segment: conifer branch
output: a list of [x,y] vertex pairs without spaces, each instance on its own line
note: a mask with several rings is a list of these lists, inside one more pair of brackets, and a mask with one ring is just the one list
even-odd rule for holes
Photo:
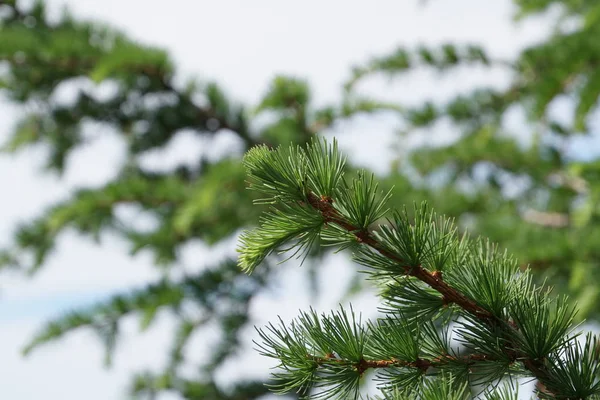
[[[258,202],[276,205],[263,218],[260,229],[242,233],[239,264],[249,273],[272,251],[297,249],[296,253],[306,251],[320,238],[341,249],[353,247],[356,262],[373,269],[371,276],[389,287],[389,293],[382,294],[389,302],[388,317],[406,312],[412,314],[390,322],[380,321],[365,330],[343,311],[320,321],[316,314],[304,314],[290,328],[269,326],[267,332],[258,330],[265,343],[259,346],[261,354],[280,360],[284,372],[275,374],[275,390],[283,394],[293,390],[323,389],[318,396],[327,398],[356,395],[359,377],[368,369],[384,370],[379,379],[395,385],[415,384],[432,368],[470,374],[472,366],[488,368],[491,372],[482,378],[487,384],[501,378],[513,369],[534,377],[542,384],[538,389],[546,397],[566,399],[584,398],[564,393],[600,393],[600,386],[593,378],[583,381],[576,378],[579,371],[600,371],[600,356],[579,359],[569,348],[573,346],[572,324],[575,311],[567,305],[565,298],[550,299],[548,292],[534,285],[529,270],[521,271],[515,259],[480,240],[478,246],[456,237],[456,230],[448,220],[438,219],[424,207],[417,211],[413,225],[406,214],[395,213],[390,225],[381,225],[376,231],[368,228],[385,214],[384,205],[390,194],[378,196],[375,185],[361,174],[350,185],[344,181],[344,159],[338,154],[335,142],[332,148],[319,141],[309,144],[305,150],[295,146],[285,149],[253,148],[244,161],[251,178],[250,187],[268,196]],[[456,320],[458,340],[471,350],[472,355],[452,355],[445,339],[437,336],[436,329],[404,325],[427,322],[449,304],[454,304],[464,321]],[[562,365],[560,354],[570,354],[568,365]],[[419,344],[424,338],[429,342],[423,349]]]
[[[63,57],[55,59],[41,59],[22,57],[18,58],[12,57],[3,57],[3,59],[14,65],[15,68],[20,68],[28,64],[41,64],[47,67],[55,68],[74,75],[87,74],[96,67],[100,59],[87,57],[86,58]],[[146,77],[158,80],[164,90],[172,93],[181,99],[188,96],[173,85],[170,81],[170,77],[167,69],[160,65],[146,64],[141,63],[134,65],[125,65],[119,72],[124,71],[131,74],[139,74]],[[217,113],[216,110],[210,107],[202,107],[195,105],[199,123],[210,119],[216,122],[215,127],[211,130],[216,131],[222,129],[230,130],[239,136],[244,142],[247,148],[257,145],[262,143],[252,138],[246,130],[232,124],[225,118]]]
[[[445,304],[453,303],[474,316],[492,325],[500,325],[506,327],[510,330],[516,330],[514,323],[502,321],[457,290],[449,285],[443,279],[440,271],[429,272],[420,265],[410,265],[404,260],[400,258],[375,239],[368,229],[364,229],[354,226],[347,221],[343,217],[333,206],[334,201],[329,197],[318,196],[313,193],[308,193],[307,198],[310,205],[321,213],[326,223],[335,223],[355,236],[358,242],[367,245],[386,257],[398,263],[404,270],[408,276],[414,277],[427,284],[442,295]],[[520,360],[526,368],[532,372],[536,378],[543,380],[548,377],[548,371],[541,360],[532,359],[523,354],[519,354],[507,347],[506,351],[511,361]],[[386,360],[375,361],[371,363],[361,360],[360,368],[380,368],[386,366]],[[425,360],[421,360],[420,367],[426,369],[436,364]]]

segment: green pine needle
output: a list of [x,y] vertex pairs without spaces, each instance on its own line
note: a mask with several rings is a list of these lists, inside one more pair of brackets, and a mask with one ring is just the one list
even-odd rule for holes
[[[322,217],[312,209],[297,205],[284,207],[285,212],[281,210],[273,209],[271,213],[266,214],[261,218],[259,227],[253,230],[243,232],[240,238],[240,244],[237,249],[240,254],[238,263],[243,271],[250,273],[270,254],[278,249],[281,254],[296,248],[296,251],[289,257],[306,255],[311,246],[318,238],[324,221]],[[291,241],[296,241],[291,245],[284,248],[282,246]]]

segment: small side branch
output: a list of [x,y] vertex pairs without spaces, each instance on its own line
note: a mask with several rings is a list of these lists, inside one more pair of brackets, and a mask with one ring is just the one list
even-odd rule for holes
[[361,376],[369,369],[398,368],[413,368],[421,370],[424,374],[429,368],[438,368],[451,363],[470,365],[480,362],[489,361],[489,357],[482,354],[474,354],[462,356],[452,356],[448,354],[434,359],[428,359],[418,358],[413,361],[406,361],[395,359],[382,360],[366,359],[362,358],[358,362],[354,362],[338,358],[331,354],[325,357],[319,357],[310,355],[306,355],[320,366],[336,364],[353,365]]

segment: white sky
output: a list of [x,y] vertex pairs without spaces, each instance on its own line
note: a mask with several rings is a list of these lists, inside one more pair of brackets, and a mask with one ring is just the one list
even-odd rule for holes
[[[342,82],[348,77],[351,66],[401,45],[455,41],[475,41],[485,45],[497,56],[509,57],[525,44],[541,39],[548,32],[544,21],[538,19],[516,26],[511,23],[512,10],[510,1],[486,1],[476,0],[430,1],[427,7],[419,7],[417,1],[357,0],[302,1],[258,0],[185,1],[111,0],[49,1],[55,11],[64,3],[78,16],[109,22],[145,43],[155,44],[169,49],[183,76],[215,80],[224,85],[230,95],[244,102],[255,102],[265,91],[271,77],[280,72],[309,78],[319,105],[339,99]],[[135,321],[128,321],[126,334],[112,370],[102,369],[102,348],[91,335],[84,332],[72,334],[64,341],[43,348],[22,360],[17,351],[41,322],[79,304],[88,304],[112,292],[142,284],[158,277],[151,267],[151,257],[143,254],[131,260],[123,243],[108,238],[100,247],[72,235],[66,235],[60,242],[57,253],[33,281],[23,282],[4,275],[0,280],[0,352],[2,359],[0,366],[0,398],[19,399],[105,400],[125,398],[124,389],[132,371],[161,364],[172,329],[166,316],[148,333],[138,337]],[[64,179],[39,175],[41,152],[30,151],[14,156],[0,156],[0,187],[11,188],[0,199],[0,243],[7,243],[10,231],[19,220],[36,215],[40,209],[65,196],[74,185],[98,184],[109,178],[122,155],[117,141],[107,133],[106,138],[74,155],[70,162],[78,168],[69,172]],[[465,71],[444,82],[432,81],[432,74],[419,74],[392,87],[386,82],[374,81],[368,89],[396,99],[447,95],[455,90],[483,82],[505,83],[506,75],[499,72]],[[389,124],[379,121],[363,121],[336,133],[343,147],[357,160],[381,171],[386,171],[393,141]],[[295,315],[297,309],[311,304],[310,298],[294,290],[300,272],[288,266],[289,271],[278,290],[260,297],[254,305],[263,321],[273,320],[277,314]],[[18,111],[8,105],[0,107],[0,139],[5,136]],[[338,257],[326,265],[325,277],[337,281],[347,266]],[[195,151],[183,140],[170,151],[185,158]],[[205,249],[191,248],[186,259],[210,258]],[[334,292],[318,305],[321,310],[329,309],[337,296]],[[227,366],[226,374],[240,374],[244,363]],[[189,352],[201,358],[203,345],[197,342]],[[266,364],[253,352],[244,357],[254,360],[254,366]],[[374,308],[372,298],[357,308],[367,310]],[[253,367],[254,373],[261,373],[260,368]]]

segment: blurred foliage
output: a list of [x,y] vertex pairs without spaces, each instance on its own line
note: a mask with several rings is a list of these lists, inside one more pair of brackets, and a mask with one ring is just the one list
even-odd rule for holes
[[[555,32],[543,41],[522,50],[514,60],[499,60],[475,44],[403,47],[353,68],[338,104],[315,108],[309,84],[299,77],[276,76],[257,105],[239,105],[214,82],[179,82],[175,67],[166,51],[142,44],[105,25],[80,21],[65,13],[59,19],[49,20],[43,1],[26,6],[12,0],[0,2],[0,92],[24,111],[10,137],[1,144],[4,152],[17,152],[34,145],[47,149],[46,171],[59,174],[79,166],[71,164],[70,155],[100,136],[97,132],[114,132],[126,148],[126,160],[112,180],[101,186],[77,188],[70,197],[18,226],[12,246],[0,251],[0,264],[32,275],[46,264],[60,235],[69,230],[98,241],[107,232],[127,240],[132,253],[149,250],[164,276],[160,281],[117,296],[93,307],[75,311],[49,322],[32,340],[26,352],[84,326],[96,332],[107,347],[107,363],[117,345],[122,317],[137,314],[142,330],[151,325],[157,313],[166,310],[177,318],[177,329],[164,371],[143,371],[132,381],[132,393],[149,397],[163,391],[177,392],[186,399],[255,399],[267,393],[257,382],[237,382],[224,389],[214,382],[213,375],[238,349],[241,329],[248,324],[251,299],[269,285],[269,267],[249,277],[236,270],[232,260],[210,265],[194,275],[181,277],[179,260],[182,247],[199,240],[209,245],[223,243],[243,227],[257,223],[262,208],[252,206],[253,194],[247,190],[240,155],[256,144],[306,143],[310,138],[358,114],[389,113],[399,118],[399,138],[404,143],[417,136],[426,144],[403,149],[390,174],[380,178],[385,192],[394,186],[394,208],[426,199],[435,210],[457,218],[460,228],[490,237],[516,254],[523,265],[531,264],[545,278],[580,302],[580,317],[599,319],[600,233],[595,224],[600,218],[600,166],[597,155],[586,161],[566,152],[574,139],[593,136],[600,84],[600,23],[600,2],[572,0],[514,0],[519,18],[542,14],[555,19]],[[511,76],[510,84],[502,89],[481,86],[441,102],[431,98],[417,106],[381,100],[363,93],[363,86],[379,76],[398,78],[427,67],[438,71],[440,79],[452,79],[455,69],[472,67],[505,69]],[[148,152],[164,149],[178,135],[186,131],[210,142],[226,134],[234,135],[239,146],[218,159],[205,154],[194,163],[159,172],[146,169],[142,160]],[[198,377],[183,376],[186,343],[207,324],[218,325],[223,333],[209,360],[198,369]],[[122,206],[131,207],[142,217],[157,222],[143,230],[116,212]],[[565,120],[551,111],[554,103],[567,100],[573,106],[572,115]],[[516,112],[527,116],[523,131],[511,132],[506,119]],[[58,93],[64,86],[77,88],[74,101],[61,103]],[[436,131],[441,125],[457,136],[452,142],[438,142]],[[99,87],[111,87],[110,95],[99,95]]]
[[[410,149],[407,160],[397,161],[398,168],[388,179],[390,185],[397,184],[394,174],[406,176],[405,169],[411,169],[411,185],[400,186],[400,193],[414,192],[400,200],[404,204],[410,199],[429,198],[434,209],[458,218],[461,226],[475,234],[485,235],[516,253],[523,266],[530,265],[541,273],[537,275],[568,294],[580,304],[579,318],[600,319],[600,310],[595,305],[599,299],[600,255],[597,249],[600,237],[596,224],[600,215],[597,150],[587,147],[587,154],[581,156],[568,150],[577,141],[594,143],[600,82],[597,65],[600,59],[600,24],[594,23],[600,15],[600,3],[589,1],[516,1],[518,18],[542,13],[555,24],[553,32],[546,40],[523,49],[515,60],[497,60],[479,48],[448,45],[426,52],[421,49],[399,49],[357,68],[346,86],[349,97],[361,95],[360,86],[381,74],[393,78],[401,78],[414,69],[428,66],[444,72],[450,77],[451,67],[467,66],[473,63],[506,69],[512,78],[510,84],[504,89],[480,87],[461,93],[442,103],[427,99],[418,107],[398,105],[398,114],[402,121],[401,140],[408,141],[413,137],[427,137],[426,144]],[[432,136],[436,129],[450,126],[457,137],[446,144]],[[523,114],[525,123],[516,132],[508,119]],[[412,184],[421,190],[413,192]]]

